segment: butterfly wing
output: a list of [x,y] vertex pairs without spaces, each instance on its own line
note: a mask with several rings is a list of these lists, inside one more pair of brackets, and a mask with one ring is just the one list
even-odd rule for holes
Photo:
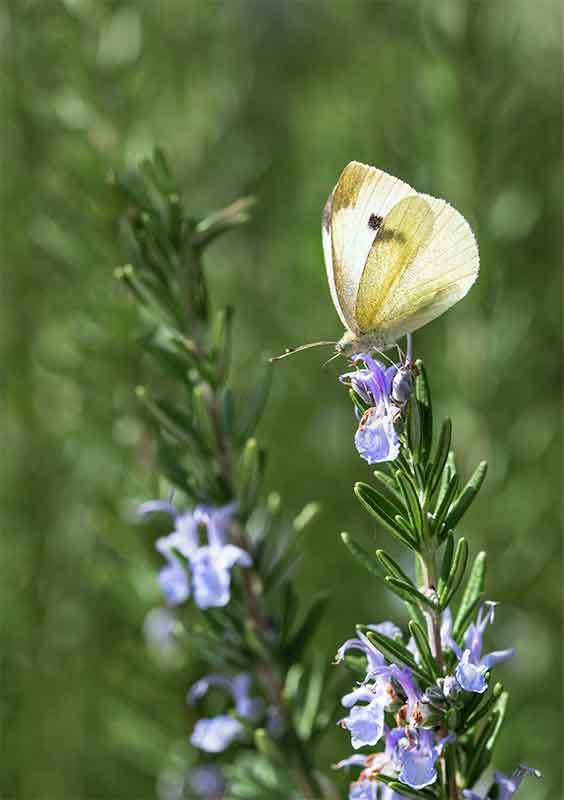
[[356,333],[360,332],[356,317],[355,308],[359,284],[370,252],[383,219],[394,206],[404,198],[415,193],[408,184],[376,168],[353,161],[346,166],[328,200],[323,213],[322,232],[324,256],[331,295],[337,311],[345,327]]
[[373,242],[360,280],[355,307],[355,319],[361,332],[380,330],[391,341],[413,331],[439,316],[466,294],[478,276],[479,260],[477,244],[469,225],[462,215],[444,201],[425,195],[413,195],[399,202],[384,220]]

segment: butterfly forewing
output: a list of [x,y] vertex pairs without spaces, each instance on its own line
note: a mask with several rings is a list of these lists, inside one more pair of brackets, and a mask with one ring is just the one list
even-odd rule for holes
[[359,330],[363,332],[369,331],[381,326],[386,303],[406,271],[429,241],[433,232],[434,219],[431,207],[423,198],[417,195],[411,195],[398,202],[382,221],[369,252],[360,281],[356,299],[355,316]]
[[415,192],[407,183],[375,168],[352,161],[343,171],[325,209],[323,229],[324,251],[327,271],[332,297],[339,314],[348,329],[358,334],[360,330],[356,316],[356,303],[359,284],[370,251],[383,219],[394,206],[405,197]]
[[324,208],[322,216],[322,243],[326,270],[329,287],[332,300],[339,317],[345,328],[351,329],[351,323],[345,314],[341,306],[337,292],[334,274],[333,265],[331,228],[331,213],[333,197],[333,192],[329,197]]

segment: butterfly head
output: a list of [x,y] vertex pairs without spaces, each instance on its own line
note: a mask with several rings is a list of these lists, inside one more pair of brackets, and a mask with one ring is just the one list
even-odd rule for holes
[[336,351],[340,354],[349,358],[353,356],[368,352],[377,351],[382,351],[392,346],[395,342],[395,338],[390,338],[377,331],[371,331],[366,333],[356,334],[348,329],[336,344]]

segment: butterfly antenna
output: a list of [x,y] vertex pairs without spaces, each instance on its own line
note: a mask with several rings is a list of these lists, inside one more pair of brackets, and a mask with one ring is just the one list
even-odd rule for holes
[[335,346],[337,342],[331,341],[320,341],[296,347],[291,347],[287,348],[285,352],[278,356],[269,358],[269,361],[272,362],[278,361],[287,357],[301,351],[315,347],[322,346]]

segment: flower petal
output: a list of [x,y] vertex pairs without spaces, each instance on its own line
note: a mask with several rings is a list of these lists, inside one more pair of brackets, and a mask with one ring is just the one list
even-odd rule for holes
[[243,732],[243,726],[239,722],[229,715],[220,715],[215,717],[201,719],[197,721],[190,739],[191,743],[196,747],[210,753],[216,753],[223,752],[231,743],[236,738]]
[[190,593],[189,579],[186,570],[177,559],[171,558],[168,565],[161,569],[158,575],[158,583],[167,603],[171,606],[179,605],[189,597]]
[[485,677],[488,670],[486,666],[472,663],[470,659],[470,650],[465,650],[456,669],[456,678],[461,687],[466,691],[482,694],[487,690],[488,686]]
[[395,430],[391,416],[381,415],[376,408],[369,408],[362,417],[355,435],[355,446],[360,455],[370,464],[392,461],[398,456],[400,448],[399,438]]
[[354,706],[351,710],[349,716],[341,720],[341,724],[351,733],[351,743],[354,749],[367,745],[375,745],[380,739],[384,729],[384,708],[380,700],[375,700],[366,706]]

